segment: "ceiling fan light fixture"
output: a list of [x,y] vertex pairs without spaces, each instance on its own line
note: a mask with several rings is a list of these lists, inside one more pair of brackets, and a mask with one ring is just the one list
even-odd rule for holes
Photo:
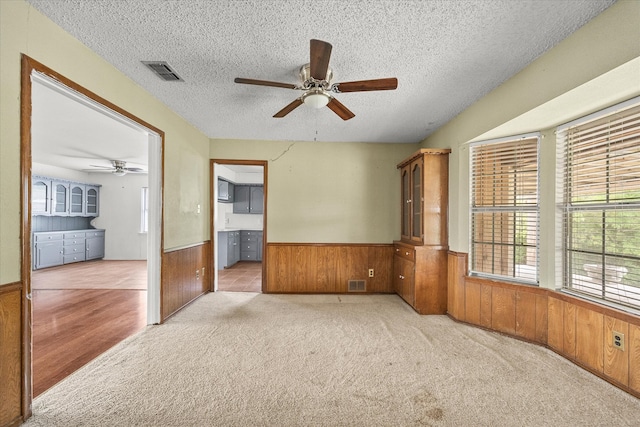
[[117,169],[112,172],[114,176],[122,176],[126,175],[126,171],[121,169]]
[[318,109],[325,107],[330,101],[330,96],[325,93],[325,92],[321,90],[312,91],[305,94],[303,98],[303,102],[307,105],[313,108]]

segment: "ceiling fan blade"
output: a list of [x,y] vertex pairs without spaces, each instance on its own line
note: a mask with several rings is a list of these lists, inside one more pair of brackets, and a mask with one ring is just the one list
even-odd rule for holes
[[332,47],[332,45],[326,42],[320,40],[312,39],[310,43],[310,76],[317,80],[324,80],[326,79]]
[[95,168],[97,168],[109,170],[113,170],[115,168],[111,166],[92,165],[88,165]]
[[356,116],[350,110],[336,99],[332,98],[330,102],[326,105],[330,109],[344,120],[348,120]]
[[274,82],[270,81],[260,80],[241,78],[235,78],[234,81],[236,83],[256,85],[263,86],[277,87],[289,89],[297,89],[296,85],[286,83]]
[[397,78],[383,78],[385,79],[380,79],[356,81],[339,83],[334,84],[333,87],[338,93],[351,92],[373,91],[388,90],[396,90],[398,83]]
[[301,105],[302,105],[303,101],[299,98],[298,98],[292,102],[285,107],[274,115],[273,117],[276,118],[282,118]]

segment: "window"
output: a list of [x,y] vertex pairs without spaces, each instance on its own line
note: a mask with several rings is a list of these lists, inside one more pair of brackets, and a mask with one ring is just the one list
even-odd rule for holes
[[563,239],[563,288],[571,292],[640,309],[640,98],[635,99],[558,128],[558,156],[562,197],[561,203]]
[[534,284],[538,282],[538,246],[539,213],[538,180],[539,134],[531,134],[471,144],[471,210],[470,214],[471,244],[471,273],[479,275]]
[[140,233],[148,233],[148,220],[149,214],[148,216],[149,204],[149,194],[148,187],[142,187],[141,192],[141,212]]

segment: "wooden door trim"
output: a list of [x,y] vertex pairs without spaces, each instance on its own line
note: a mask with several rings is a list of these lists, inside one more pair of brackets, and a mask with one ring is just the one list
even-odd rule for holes
[[267,253],[266,249],[267,243],[267,210],[268,188],[268,160],[226,159],[210,159],[210,207],[209,211],[210,215],[211,260],[210,291],[213,292],[215,287],[215,261],[214,256],[217,243],[214,216],[216,200],[215,197],[215,189],[218,185],[215,181],[215,164],[226,165],[238,165],[263,166],[263,183],[264,195],[263,222],[262,262],[262,287],[261,291],[264,293],[266,288],[267,268]]
[[[160,180],[159,184],[160,204],[160,237],[158,259],[161,264],[164,242],[164,217],[162,213],[164,206],[163,188],[164,176],[164,150],[165,132],[112,103],[54,70],[22,53],[21,60],[20,138],[20,181],[21,189],[20,193],[21,219],[20,229],[21,245],[21,275],[23,287],[22,296],[22,406],[21,410],[23,420],[28,419],[32,414],[33,389],[32,385],[31,354],[32,332],[31,326],[32,306],[30,298],[31,288],[31,193],[32,147],[31,132],[32,100],[32,85],[31,78],[32,72],[36,71],[53,79],[99,104],[123,116],[154,133],[158,135],[160,142]],[[159,277],[160,286],[163,278]]]

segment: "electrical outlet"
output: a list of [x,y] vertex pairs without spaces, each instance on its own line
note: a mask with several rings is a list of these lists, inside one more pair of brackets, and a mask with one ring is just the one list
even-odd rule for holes
[[612,331],[612,341],[613,347],[623,351],[625,350],[624,341],[624,334],[621,333],[616,331]]
[[368,275],[370,278],[374,277],[374,269],[369,269],[368,271]]
[[200,269],[196,270],[196,279],[199,279],[200,275],[200,270],[198,270]]

